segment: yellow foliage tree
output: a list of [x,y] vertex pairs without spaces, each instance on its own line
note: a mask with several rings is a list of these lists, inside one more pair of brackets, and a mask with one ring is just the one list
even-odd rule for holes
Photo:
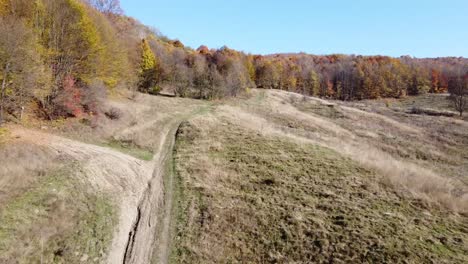
[[[102,55],[104,47],[103,47],[100,36],[93,22],[87,12],[87,8],[82,2],[75,0],[66,0],[73,13],[76,15],[76,21],[71,25],[71,29],[77,33],[76,38],[74,41],[77,49],[75,56],[76,63],[78,67],[78,74],[82,75],[78,77],[89,83],[93,77],[95,77],[99,67],[98,63],[99,59]],[[69,37],[74,37],[73,35]]]
[[156,58],[147,40],[143,39],[141,43],[141,59],[139,69],[139,74],[140,78],[139,80],[138,89],[142,92],[155,93],[159,93],[159,87],[157,86],[158,74],[158,66]]
[[156,58],[149,45],[148,41],[145,39],[143,39],[141,45],[141,51],[142,53],[140,67],[140,73],[150,70],[155,68],[157,64]]

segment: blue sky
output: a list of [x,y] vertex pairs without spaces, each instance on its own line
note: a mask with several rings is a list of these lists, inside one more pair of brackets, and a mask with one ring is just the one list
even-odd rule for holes
[[308,0],[186,0],[120,0],[126,14],[136,18],[147,25],[155,27],[170,38],[177,38],[190,47],[196,48],[203,44],[213,48],[218,48],[225,45],[235,49],[256,54],[265,54],[291,52],[305,52],[313,54],[329,54],[334,53],[372,55],[378,54],[392,56],[409,55],[417,57],[458,56],[468,57],[468,0],[385,0]]

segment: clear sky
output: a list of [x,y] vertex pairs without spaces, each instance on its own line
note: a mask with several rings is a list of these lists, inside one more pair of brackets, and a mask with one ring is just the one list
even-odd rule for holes
[[224,45],[239,50],[256,54],[264,54],[294,52],[305,52],[313,54],[328,54],[335,53],[373,55],[377,54],[394,56],[407,55],[420,57],[457,56],[468,57],[468,0],[290,0],[120,0],[126,14],[136,18],[147,25],[155,27],[170,38],[178,39],[194,49],[203,44],[211,48],[218,48]]

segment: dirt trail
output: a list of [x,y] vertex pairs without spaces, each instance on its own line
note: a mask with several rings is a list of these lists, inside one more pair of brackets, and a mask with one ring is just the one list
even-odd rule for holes
[[173,228],[175,227],[172,222],[173,213],[174,195],[173,193],[175,189],[174,182],[174,176],[175,178],[173,168],[169,166],[173,166],[173,157],[174,147],[181,123],[179,123],[177,127],[173,132],[172,136],[168,142],[169,144],[167,150],[165,162],[166,172],[166,181],[164,185],[165,191],[165,203],[163,211],[161,220],[162,228],[160,229],[158,243],[155,254],[153,254],[153,260],[158,262],[156,263],[169,263],[169,259],[171,252],[171,235],[174,231]]
[[38,145],[43,145],[80,163],[84,169],[83,173],[77,173],[73,176],[79,177],[88,183],[97,190],[103,192],[111,194],[118,198],[117,202],[120,211],[119,216],[119,223],[114,235],[108,258],[108,263],[121,263],[127,242],[127,238],[134,220],[137,214],[137,207],[143,192],[151,178],[152,172],[152,163],[139,160],[135,158],[111,149],[84,143],[45,133],[31,130],[18,129],[13,131],[13,135],[21,137],[21,140],[30,141]]
[[[119,220],[107,258],[107,263],[149,263],[154,255],[160,263],[167,263],[170,247],[170,235],[172,199],[172,182],[171,175],[165,177],[167,160],[171,157],[176,132],[181,118],[175,118],[157,130],[157,145],[154,151],[155,155],[152,161],[143,161],[109,148],[84,143],[39,131],[29,130],[18,128],[13,131],[14,136],[26,141],[46,147],[55,152],[78,162],[82,165],[83,171],[73,175],[88,183],[98,191],[108,193],[114,196],[120,211]],[[167,183],[163,182],[165,178],[169,179]]]
[[[154,171],[137,209],[137,216],[128,237],[128,241],[125,252],[123,263],[147,263],[157,253],[159,263],[166,263],[170,244],[170,234],[169,230],[171,219],[170,211],[172,207],[172,180],[171,175],[164,177],[167,162],[171,155],[174,143],[175,135],[179,122],[176,121],[167,126],[159,141],[158,149],[153,160],[154,167]],[[169,182],[163,182],[166,178]]]

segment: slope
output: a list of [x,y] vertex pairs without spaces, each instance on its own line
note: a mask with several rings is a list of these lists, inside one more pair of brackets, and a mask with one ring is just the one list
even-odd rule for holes
[[[32,247],[40,253],[25,261],[60,261],[73,262],[86,261],[114,263],[144,263],[151,260],[155,246],[156,232],[161,229],[158,215],[163,214],[165,161],[171,152],[171,141],[179,123],[189,116],[196,113],[203,103],[191,100],[161,98],[141,95],[134,101],[125,100],[109,102],[112,107],[118,107],[125,114],[120,120],[102,123],[101,127],[89,130],[81,125],[80,129],[73,123],[53,130],[55,134],[18,127],[11,127],[11,140],[4,147],[15,149],[18,143],[25,144],[34,152],[29,158],[29,162],[42,158],[43,164],[51,164],[56,159],[66,170],[63,177],[77,183],[75,192],[63,194],[71,195],[82,192],[105,196],[112,209],[104,218],[113,223],[108,229],[102,229],[106,234],[107,239],[100,244],[96,254],[89,254],[85,242],[71,246],[66,244],[58,248],[54,247],[51,253],[45,256],[41,249],[41,244],[46,248],[57,243],[65,233],[58,233],[54,236],[50,236]],[[18,213],[9,203],[32,189],[32,182],[40,181],[43,173],[33,174],[21,170],[13,177],[8,177],[8,171],[2,171],[2,193],[11,194],[5,201],[8,208],[1,211],[2,215],[10,209]],[[105,140],[131,142],[132,148],[149,148],[155,157],[148,161],[138,159],[102,144]],[[60,225],[61,220],[54,215],[55,211],[41,200],[35,202],[47,209],[45,215],[51,219],[46,223],[51,226]],[[70,197],[66,199],[68,209],[81,204]],[[5,159],[9,167],[18,170],[26,166],[14,166],[14,160]],[[85,223],[70,221],[68,229],[75,229]],[[5,262],[25,262],[5,254]],[[93,210],[93,205],[100,200],[90,200],[87,210]],[[12,194],[12,190],[5,189],[12,186],[17,186],[17,194]],[[37,154],[36,148],[50,154],[42,156]],[[32,170],[42,170],[48,173],[52,168],[32,168]],[[11,245],[2,249],[2,255],[12,249]],[[35,229],[39,232],[46,227],[40,224]],[[14,254],[27,255],[26,251],[19,250]],[[46,195],[56,189],[46,188]],[[20,186],[19,181],[25,181],[24,186]],[[75,235],[80,239],[83,234],[79,233]],[[12,236],[19,235],[13,230]],[[90,214],[100,214],[96,210]],[[21,227],[21,223],[12,223]]]
[[407,115],[403,108],[389,109],[385,104],[372,108],[367,104],[333,102],[280,91],[254,90],[251,97],[231,101],[216,107],[210,114],[193,119],[179,129],[175,158],[178,186],[176,238],[172,258],[175,263],[270,262],[328,263],[333,262],[408,262],[464,263],[468,252],[467,227],[466,122],[451,118]]

